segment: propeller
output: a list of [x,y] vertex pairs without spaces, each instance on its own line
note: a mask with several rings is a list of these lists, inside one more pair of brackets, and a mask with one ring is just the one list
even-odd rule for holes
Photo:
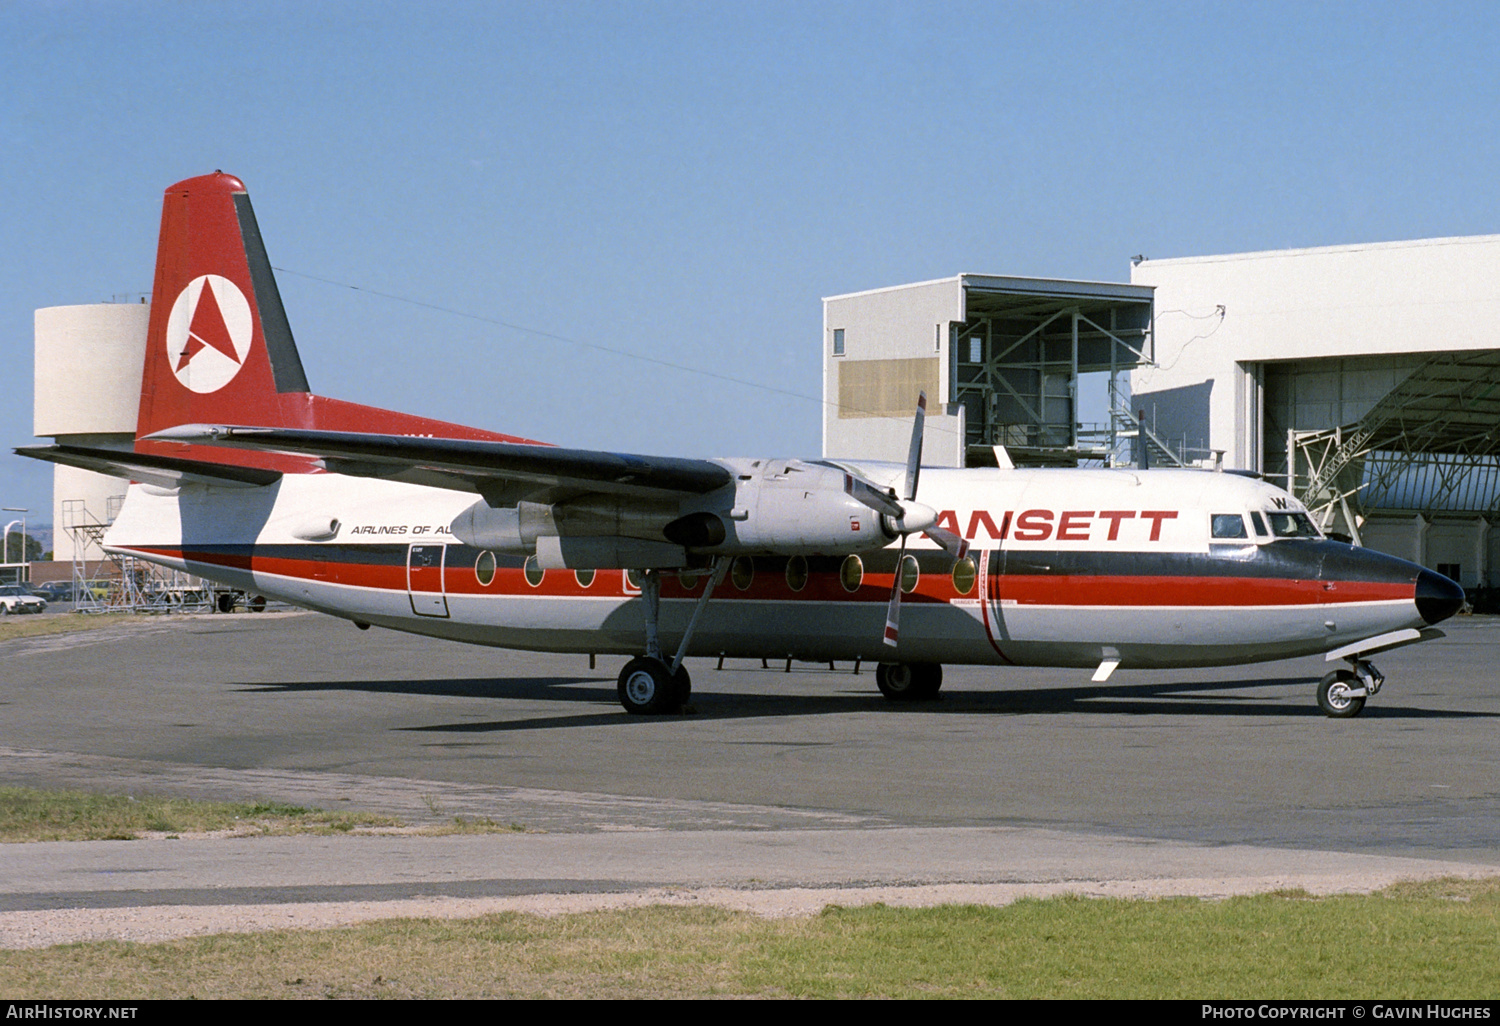
[[882,489],[868,481],[851,474],[845,474],[845,489],[848,494],[883,516],[888,530],[900,536],[901,541],[883,638],[885,645],[896,646],[898,642],[901,589],[908,536],[917,533],[924,534],[950,553],[956,562],[967,554],[969,543],[958,534],[936,526],[936,511],[916,501],[926,415],[926,391],[919,394],[904,482],[904,497],[898,498],[894,489]]

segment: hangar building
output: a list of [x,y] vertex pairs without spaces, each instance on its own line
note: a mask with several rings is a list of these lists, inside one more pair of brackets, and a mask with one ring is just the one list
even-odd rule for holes
[[1500,587],[1500,533],[1489,530],[1500,511],[1500,235],[1158,260],[1135,259],[1129,285],[970,274],[824,299],[824,456],[904,461],[916,392],[925,388],[930,402],[924,463],[953,466],[993,465],[1000,445],[1017,464],[1134,463],[1144,447],[1153,465],[1215,466],[1259,472],[1299,495],[1330,532],[1439,570],[1473,590]]
[[1160,260],[1139,259],[1132,270],[1132,283],[1155,289],[1155,363],[1132,371],[1133,403],[1168,444],[1196,455],[1223,449],[1226,466],[1258,471],[1297,494],[1332,532],[1437,569],[1472,590],[1500,586],[1500,532],[1489,531],[1500,501],[1500,236],[1479,236]]
[[[1088,461],[1111,462],[1120,443],[1135,434],[1122,393],[1126,372],[1151,359],[1152,288],[1140,285],[962,274],[951,278],[832,297],[824,299],[823,366],[823,451],[825,456],[905,462],[918,391],[929,397],[923,463],[954,467],[996,465],[995,446],[1004,446],[1013,462],[1074,465]],[[1100,396],[1098,422],[1081,418],[1081,388],[1092,380]]]

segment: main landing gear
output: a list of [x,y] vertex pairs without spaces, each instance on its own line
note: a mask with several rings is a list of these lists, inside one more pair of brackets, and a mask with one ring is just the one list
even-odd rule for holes
[[658,637],[661,570],[643,571],[641,593],[645,609],[646,654],[628,662],[619,675],[617,693],[622,706],[628,713],[643,715],[667,714],[680,711],[689,699],[691,687],[690,677],[682,661],[702,611],[716,586],[724,575],[728,564],[721,558],[715,558],[703,595],[697,601],[675,656],[670,661],[663,656]]
[[942,680],[942,666],[936,663],[884,663],[877,665],[876,682],[882,694],[891,701],[928,701],[937,699]]
[[1377,693],[1386,679],[1370,662],[1350,657],[1351,668],[1334,671],[1323,677],[1317,689],[1318,705],[1325,715],[1335,718],[1349,718],[1358,715],[1364,707],[1366,698]]

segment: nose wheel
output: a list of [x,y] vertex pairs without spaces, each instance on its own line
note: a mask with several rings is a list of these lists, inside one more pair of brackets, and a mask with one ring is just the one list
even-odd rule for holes
[[1350,718],[1358,715],[1364,707],[1367,698],[1377,693],[1384,682],[1384,676],[1369,662],[1351,659],[1351,668],[1338,670],[1328,674],[1321,679],[1317,691],[1318,705],[1325,715],[1334,718]]

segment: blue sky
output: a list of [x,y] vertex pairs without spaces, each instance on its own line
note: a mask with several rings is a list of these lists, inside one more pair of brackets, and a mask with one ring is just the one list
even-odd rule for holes
[[[31,443],[32,312],[36,307],[101,301],[150,289],[162,190],[172,182],[221,167],[247,182],[270,252],[280,285],[313,389],[323,393],[576,446],[686,455],[818,455],[821,296],[967,272],[1128,281],[1129,259],[1499,232],[1500,8],[1492,4],[1269,3],[462,3],[458,4],[0,2],[0,349],[7,400],[0,415],[6,447]],[[51,509],[47,467],[0,456],[0,505]],[[471,314],[469,319],[314,281],[320,277]],[[586,342],[745,381],[744,385],[586,348]],[[568,341],[474,319],[531,327]]]

